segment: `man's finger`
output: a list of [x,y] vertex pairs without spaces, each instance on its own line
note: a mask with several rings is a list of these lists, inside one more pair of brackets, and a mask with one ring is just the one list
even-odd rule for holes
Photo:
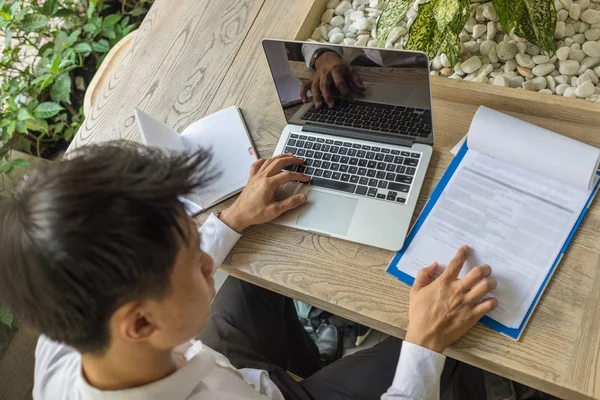
[[418,291],[432,282],[438,269],[438,264],[439,263],[435,262],[428,267],[424,268],[419,271],[411,289],[413,291]]
[[287,211],[294,209],[306,203],[308,197],[304,194],[298,194],[276,203],[272,206],[274,214],[275,214],[274,219]]
[[335,68],[334,68],[332,72],[332,76],[335,84],[337,88],[341,94],[344,98],[351,98],[351,94],[349,89],[345,81],[343,74],[339,69]]
[[262,158],[253,163],[250,169],[250,177],[252,177],[256,175],[267,160],[266,158]]
[[485,296],[492,291],[497,288],[497,280],[493,278],[489,278],[491,279],[486,279],[481,281],[474,286],[470,291],[465,294],[465,299],[470,302],[474,303],[478,302]]
[[320,89],[325,101],[329,107],[330,108],[332,108],[335,104],[331,90],[331,87],[332,79],[330,74],[327,74],[325,78],[326,79],[321,79],[320,88]]
[[266,160],[262,165],[259,171],[259,172],[263,172],[264,171],[275,161],[279,159],[284,158],[293,157],[293,154],[289,153],[283,153],[278,155],[271,158],[266,159]]
[[315,104],[318,109],[322,106],[322,102],[321,93],[319,88],[320,82],[318,77],[316,77],[313,81],[312,83],[311,90],[313,97],[313,101]]
[[474,268],[462,279],[460,281],[463,286],[465,291],[468,291],[479,282],[483,279],[491,275],[492,271],[491,267],[488,265],[481,265],[483,266],[478,266]]
[[291,181],[298,181],[306,183],[306,182],[310,181],[310,177],[301,173],[295,172],[286,171],[278,174],[270,178],[271,182],[277,186],[280,186]]
[[306,81],[301,85],[300,94],[301,99],[303,103],[306,103],[308,100],[308,89],[309,91],[312,84],[312,82],[310,81]]
[[360,91],[364,91],[365,89],[364,85],[361,78],[359,76],[351,67],[348,67],[348,72],[351,76],[352,83],[353,83],[356,88]]
[[485,315],[494,310],[498,305],[498,300],[495,298],[488,298],[479,304],[475,306],[473,310],[474,316],[478,320],[484,316]]
[[464,263],[468,256],[470,248],[464,244],[457,252],[453,260],[451,260],[447,268],[441,276],[447,279],[453,280],[457,279],[459,273],[462,268]]
[[270,177],[280,173],[282,169],[292,165],[302,165],[305,160],[291,156],[282,158],[274,159],[264,170],[265,174]]

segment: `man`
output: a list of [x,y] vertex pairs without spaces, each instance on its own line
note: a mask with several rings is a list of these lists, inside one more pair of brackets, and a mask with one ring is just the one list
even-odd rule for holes
[[[167,155],[158,150],[122,142],[80,149],[74,156],[37,172],[15,197],[0,207],[0,301],[42,333],[36,351],[34,399],[87,399],[270,399],[274,400],[347,399],[436,399],[440,397],[481,399],[481,376],[468,382],[470,389],[456,397],[465,381],[462,367],[449,359],[440,384],[446,358],[440,353],[469,330],[479,318],[496,307],[496,299],[483,297],[496,286],[489,266],[476,267],[464,279],[456,279],[469,250],[463,246],[438,279],[434,279],[437,263],[421,270],[412,289],[406,340],[389,339],[372,348],[320,368],[318,351],[298,321],[290,299],[229,277],[216,297],[212,275],[247,227],[268,222],[308,200],[301,194],[277,202],[273,197],[277,188],[288,181],[308,181],[304,174],[281,172],[284,167],[302,164],[302,160],[286,154],[270,159],[261,159],[253,165],[248,184],[234,204],[219,215],[211,215],[199,231],[186,213],[178,197],[205,186],[218,175],[211,168],[209,155],[202,151],[189,155]],[[297,383],[286,371],[306,378]]]

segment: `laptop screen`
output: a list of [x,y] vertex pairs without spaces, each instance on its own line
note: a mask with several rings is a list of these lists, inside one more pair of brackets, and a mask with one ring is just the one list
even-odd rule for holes
[[310,43],[264,40],[263,45],[279,98],[288,124],[304,125],[308,124],[323,125],[385,135],[406,136],[420,142],[431,143],[433,132],[432,125],[428,59],[424,53],[374,48],[363,48],[310,42]]

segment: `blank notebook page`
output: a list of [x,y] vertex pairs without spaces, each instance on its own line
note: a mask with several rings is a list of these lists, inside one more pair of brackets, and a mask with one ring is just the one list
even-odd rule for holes
[[233,106],[210,115],[194,123],[185,129],[181,136],[189,151],[199,147],[210,150],[213,156],[211,165],[221,174],[209,186],[196,192],[192,195],[201,205],[205,209],[238,192],[246,185],[251,165],[256,161],[257,157],[241,115],[237,107]]

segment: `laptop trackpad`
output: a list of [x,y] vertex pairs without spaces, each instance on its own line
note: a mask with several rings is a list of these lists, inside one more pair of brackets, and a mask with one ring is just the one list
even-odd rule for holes
[[347,197],[319,191],[312,190],[308,197],[308,201],[302,208],[296,224],[307,228],[313,230],[328,232],[338,235],[346,235],[359,200]]

